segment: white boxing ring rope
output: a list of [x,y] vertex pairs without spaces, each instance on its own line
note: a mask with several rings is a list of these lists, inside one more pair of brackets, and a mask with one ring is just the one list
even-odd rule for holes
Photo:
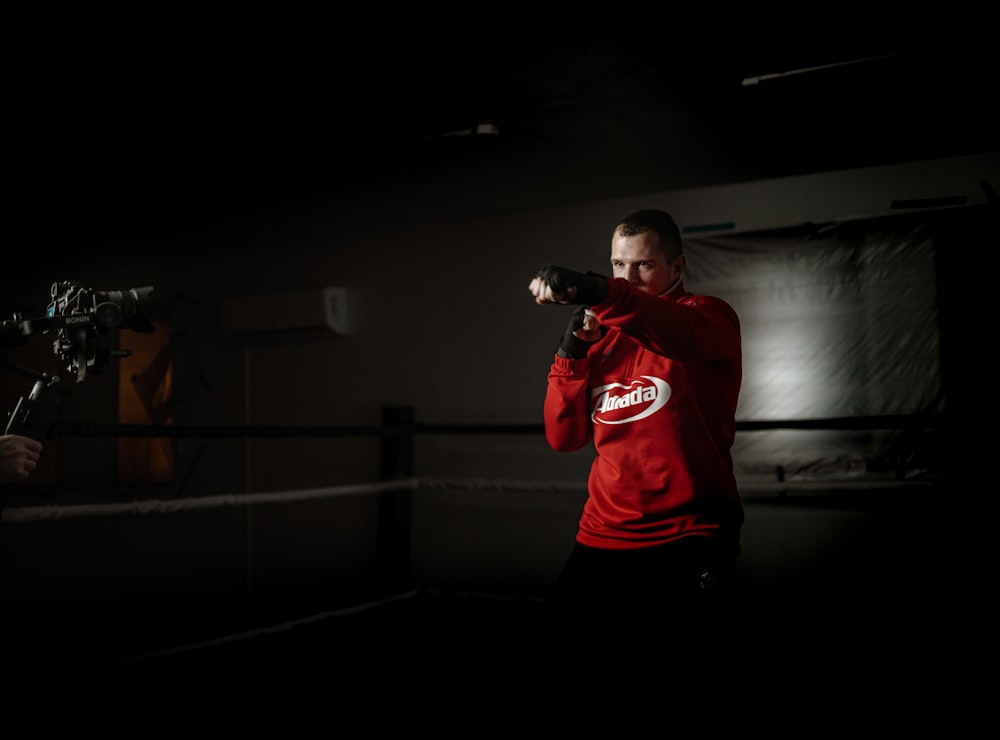
[[[548,483],[512,480],[458,479],[427,477],[410,477],[378,482],[272,492],[215,495],[177,499],[147,499],[115,503],[61,505],[51,504],[38,506],[26,505],[7,506],[0,510],[0,524],[21,524],[47,520],[124,515],[144,515],[170,513],[191,510],[327,499],[339,496],[434,489],[554,493],[578,493],[586,491],[586,481]],[[930,487],[931,483],[919,480],[893,481],[865,481],[768,482],[740,482],[740,489],[744,499],[761,494],[767,499],[792,493],[824,492],[861,489],[870,490],[895,489],[903,487]]]
[[[585,490],[585,484],[578,482],[567,483],[477,479],[459,479],[424,477],[410,477],[372,483],[334,486],[274,492],[219,495],[178,499],[152,499],[110,503],[27,505],[7,506],[0,511],[0,526],[15,526],[36,523],[114,517],[145,517],[189,511],[329,499],[346,496],[416,491],[420,489],[478,492],[579,494]],[[286,632],[299,627],[357,614],[376,608],[406,601],[429,590],[421,586],[417,589],[407,589],[373,601],[344,607],[220,637],[111,660],[99,665],[90,664],[89,668],[107,668],[234,643]],[[462,593],[468,595],[503,598],[495,595]]]
[[579,492],[585,489],[581,483],[544,483],[520,481],[474,479],[454,479],[427,477],[412,477],[380,482],[293,490],[289,491],[218,495],[177,499],[148,499],[116,503],[29,506],[7,506],[0,511],[0,524],[19,524],[46,520],[123,515],[145,515],[177,512],[190,510],[326,499],[340,496],[417,490],[423,488],[465,489],[471,491],[547,492]]
[[415,489],[415,479],[409,479],[377,483],[315,488],[291,491],[218,495],[177,499],[152,499],[106,504],[90,504],[5,507],[0,516],[0,523],[24,523],[45,520],[122,515],[122,514],[145,515],[234,506],[249,506],[257,504],[278,503],[330,498],[338,496],[411,490]]

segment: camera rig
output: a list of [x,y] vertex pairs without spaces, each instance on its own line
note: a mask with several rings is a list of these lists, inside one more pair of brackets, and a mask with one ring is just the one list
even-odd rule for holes
[[[56,333],[52,348],[60,361],[75,378],[76,383],[84,382],[88,374],[97,375],[114,359],[132,355],[131,350],[115,349],[111,347],[111,332],[123,328],[152,334],[156,330],[150,320],[152,286],[121,290],[92,290],[75,281],[61,281],[51,285],[51,300],[43,317],[24,319],[18,314],[0,325],[0,345],[7,346],[25,343],[30,335]],[[34,386],[29,394],[21,397],[8,419],[6,433],[20,434],[41,440],[51,433],[58,396],[48,393],[60,383],[60,377],[12,365],[4,360],[6,366],[34,380]]]

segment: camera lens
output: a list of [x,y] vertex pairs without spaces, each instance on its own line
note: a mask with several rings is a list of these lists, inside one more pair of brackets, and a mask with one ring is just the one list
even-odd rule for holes
[[150,332],[154,330],[150,322],[151,304],[150,295],[154,289],[152,285],[120,291],[108,291],[102,294],[107,302],[113,304],[114,309],[107,312],[105,320],[117,322],[106,325],[106,329],[115,327]]

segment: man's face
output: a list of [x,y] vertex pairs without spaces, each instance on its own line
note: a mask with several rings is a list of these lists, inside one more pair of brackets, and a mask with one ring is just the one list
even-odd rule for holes
[[660,245],[655,234],[648,232],[630,236],[623,236],[617,230],[612,240],[610,261],[614,278],[625,278],[640,291],[654,295],[658,295],[670,288],[679,277],[683,266],[683,255],[670,261]]

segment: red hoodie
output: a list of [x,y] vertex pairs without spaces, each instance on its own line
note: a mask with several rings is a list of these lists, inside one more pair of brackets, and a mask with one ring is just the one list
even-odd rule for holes
[[735,413],[742,380],[742,356],[739,318],[730,305],[716,297],[691,295],[681,283],[661,298],[640,292],[624,279],[611,279],[607,298],[590,308],[607,331],[582,360],[556,357],[549,373],[544,408],[546,439],[555,451],[573,452],[593,441],[597,453],[588,480],[589,495],[579,522],[578,543],[604,549],[629,549],[655,545],[688,535],[720,537],[738,544],[744,514],[733,471],[731,451],[735,432]]

